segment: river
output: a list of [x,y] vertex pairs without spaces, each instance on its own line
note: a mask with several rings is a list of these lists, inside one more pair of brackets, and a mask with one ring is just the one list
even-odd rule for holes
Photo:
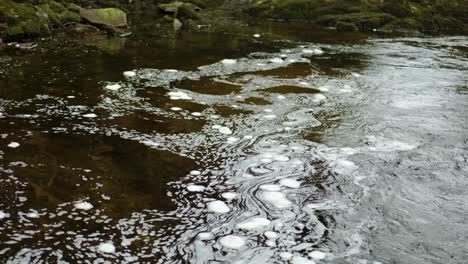
[[1,53],[0,78],[0,258],[3,263],[284,263],[304,264],[329,263],[387,264],[466,263],[468,249],[468,37],[387,38],[322,31],[303,26],[269,24],[222,32],[183,33],[160,35],[142,31],[127,39],[93,40],[58,38],[41,42],[35,52],[10,51]]

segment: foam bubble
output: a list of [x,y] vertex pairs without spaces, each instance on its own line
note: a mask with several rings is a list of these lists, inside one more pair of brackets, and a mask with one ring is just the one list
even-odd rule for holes
[[115,253],[115,247],[112,243],[108,242],[106,243],[102,243],[98,246],[98,250],[104,253],[106,253],[110,254]]
[[209,240],[213,238],[212,233],[210,232],[202,232],[197,235],[197,239],[202,240]]
[[274,111],[271,109],[265,109],[262,111],[270,113]]
[[326,96],[325,96],[321,94],[316,94],[315,96],[314,94],[314,98],[313,101],[318,102],[322,101],[326,99]]
[[276,161],[280,161],[284,162],[289,161],[289,157],[282,155],[276,155],[273,157]]
[[300,182],[296,181],[298,180],[292,179],[284,179],[280,180],[279,184],[283,186],[285,186],[291,188],[299,188],[300,186]]
[[273,63],[283,63],[284,62],[283,59],[279,58],[275,58],[268,60]]
[[123,76],[127,78],[131,78],[136,76],[136,72],[132,71],[125,71],[124,73],[123,71]]
[[12,142],[8,144],[8,147],[12,148],[16,148],[20,146],[21,145],[17,142]]
[[251,139],[254,137],[251,135],[248,135],[244,136],[244,139]]
[[243,222],[237,224],[236,227],[242,229],[247,229],[247,230],[251,229],[255,229],[268,226],[269,224],[270,226],[271,221],[265,218],[260,217],[257,217],[253,218]]
[[315,261],[309,259],[305,257],[299,256],[294,256],[291,262],[293,264],[315,264]]
[[221,238],[219,241],[221,245],[227,248],[234,249],[238,249],[244,246],[245,245],[245,241],[242,237],[234,235],[228,235],[226,236]]
[[235,199],[236,198],[238,194],[233,192],[224,192],[226,193],[222,193],[221,195],[224,199],[229,200]]
[[29,218],[39,218],[39,215],[37,213],[33,212],[32,212],[25,215]]
[[190,174],[194,176],[197,176],[201,174],[202,173],[198,170],[194,170],[190,171]]
[[113,91],[116,91],[120,89],[121,87],[121,85],[117,84],[109,84],[105,86],[105,89]]
[[288,252],[280,252],[279,255],[283,260],[289,260],[293,257],[292,253]]
[[217,124],[215,125],[213,125],[212,128],[217,130],[221,128],[222,126]]
[[228,65],[236,64],[237,62],[237,60],[233,59],[224,59],[220,62],[223,64]]
[[262,197],[267,201],[277,208],[282,209],[290,207],[293,204],[287,199],[286,199],[284,194],[280,192],[274,191],[267,191],[263,193],[262,192]]
[[174,92],[169,92],[168,95],[169,96],[171,100],[190,100],[192,99],[187,93],[179,91],[172,91]]
[[262,37],[261,36],[260,34],[254,34],[253,37],[258,38]]
[[93,205],[91,203],[87,202],[78,202],[80,203],[75,203],[75,208],[82,210],[89,210],[93,208]]
[[319,251],[316,250],[311,252],[307,255],[310,257],[316,260],[321,260],[325,258],[326,258],[326,253]]
[[274,191],[279,191],[281,190],[281,186],[280,185],[272,184],[263,184],[262,186],[261,184],[259,188],[262,190],[276,192]]
[[202,113],[198,112],[192,112],[191,115],[198,117],[202,116]]
[[286,99],[286,97],[282,95],[278,95],[277,98],[281,100]]
[[3,219],[8,217],[10,215],[2,211],[0,211],[0,219]]
[[226,127],[221,127],[218,129],[219,133],[228,135],[232,134],[232,130],[230,128]]
[[183,109],[179,107],[171,107],[170,109],[173,111],[180,111]]
[[231,210],[230,209],[223,201],[215,200],[217,201],[212,201],[207,203],[207,208],[209,212],[212,212],[222,214],[227,213]]
[[276,232],[272,231],[265,231],[264,234],[264,236],[270,239],[274,239],[278,237],[278,234]]
[[179,71],[175,69],[166,69],[165,72],[172,73],[176,73]]
[[97,116],[97,115],[93,113],[91,113],[83,115],[83,117],[90,118],[96,118]]
[[200,185],[188,185],[187,188],[188,191],[191,192],[203,192],[205,189],[205,187]]
[[269,114],[271,115],[264,115],[263,118],[268,119],[273,119],[277,118],[277,116],[273,114]]
[[230,144],[232,144],[240,140],[239,138],[235,137],[228,137],[227,139],[227,143]]

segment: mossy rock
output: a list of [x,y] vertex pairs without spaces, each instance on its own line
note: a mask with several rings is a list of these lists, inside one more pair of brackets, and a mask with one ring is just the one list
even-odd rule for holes
[[329,15],[321,17],[315,21],[323,25],[332,26],[336,26],[338,22],[353,23],[358,27],[360,31],[370,31],[374,29],[378,28],[394,20],[396,18],[391,15],[384,13],[350,13],[352,14],[334,15]]
[[118,27],[124,27],[128,26],[127,21],[127,16],[125,12],[117,8],[106,8],[102,9],[80,9],[80,15],[82,19],[96,25],[115,28]]
[[17,40],[26,37],[34,37],[42,35],[46,35],[50,33],[50,21],[47,14],[39,8],[29,3],[18,3],[8,0],[0,0],[0,23],[7,23],[8,29],[1,33],[3,38]]

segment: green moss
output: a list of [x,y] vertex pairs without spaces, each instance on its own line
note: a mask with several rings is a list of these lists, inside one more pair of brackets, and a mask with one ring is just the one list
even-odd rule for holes
[[328,26],[336,26],[336,24],[340,22],[351,23],[355,24],[361,31],[369,31],[380,27],[394,20],[395,18],[389,14],[381,13],[350,13],[352,14],[329,15],[323,16],[316,20],[317,23]]

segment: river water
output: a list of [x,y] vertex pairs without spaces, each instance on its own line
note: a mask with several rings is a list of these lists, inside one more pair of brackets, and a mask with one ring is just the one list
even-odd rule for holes
[[2,52],[0,71],[0,260],[7,263],[295,263],[357,263],[361,264],[398,263],[465,263],[468,256],[468,37],[382,38],[320,31],[298,26],[267,25],[215,33],[202,32],[161,35],[139,32],[127,40],[117,39],[106,40],[60,39],[43,42],[35,52]]

